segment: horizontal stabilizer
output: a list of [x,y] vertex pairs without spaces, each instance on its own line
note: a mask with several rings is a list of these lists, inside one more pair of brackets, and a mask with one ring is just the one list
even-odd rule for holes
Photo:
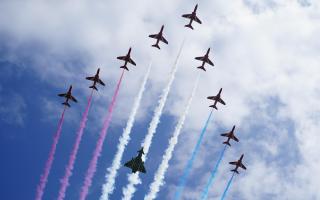
[[151,46],[154,47],[155,47],[159,49],[160,51],[160,47],[157,43]]
[[67,102],[66,102],[62,103],[62,104],[68,107],[71,107],[69,103]]
[[91,88],[95,90],[98,91],[97,87],[94,85],[93,85],[88,88]]
[[128,66],[122,66],[119,68],[122,68],[128,71],[130,70],[126,67]]
[[184,26],[187,27],[193,30],[193,28],[191,24],[188,24]]
[[203,70],[204,71],[206,71],[206,69],[202,66],[200,66],[196,68]]
[[213,108],[217,110],[219,109],[215,106],[217,105],[210,105],[212,106],[208,106]]
[[238,174],[240,173],[235,169],[233,170],[230,171],[237,173]]
[[229,141],[226,141],[222,143],[228,145],[231,147],[231,143],[230,145]]

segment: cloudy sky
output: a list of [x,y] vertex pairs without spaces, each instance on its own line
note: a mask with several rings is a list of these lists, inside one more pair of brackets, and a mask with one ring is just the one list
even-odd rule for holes
[[[150,77],[132,133],[132,139],[125,151],[123,162],[135,155],[145,135],[155,107],[183,40],[185,39],[178,70],[145,165],[149,173],[140,176],[143,182],[138,188],[133,199],[142,199],[148,190],[166,147],[196,79],[199,63],[193,57],[203,55],[210,46],[210,55],[216,67],[207,67],[207,72],[202,72],[199,85],[166,175],[166,183],[160,190],[158,199],[172,199],[179,179],[195,145],[201,129],[210,111],[207,96],[216,94],[221,87],[227,105],[214,112],[183,195],[184,199],[199,199],[222,147],[220,133],[230,130],[234,124],[240,142],[227,151],[209,195],[209,199],[219,199],[231,174],[228,162],[235,160],[244,152],[244,162],[248,169],[235,178],[227,199],[248,200],[264,199],[320,200],[320,160],[319,156],[320,82],[319,54],[320,44],[320,2],[316,0],[237,0],[193,1],[169,0],[159,1],[151,0],[131,1],[127,0],[111,1],[106,0],[82,1],[1,0],[0,6],[0,153],[2,160],[0,167],[1,199],[33,199],[43,169],[62,108],[61,100],[56,94],[64,92],[71,83],[79,103],[73,104],[66,114],[66,119],[45,193],[44,199],[56,199],[59,187],[59,179],[63,176],[65,167],[86,102],[89,83],[84,78],[95,73],[97,68],[101,67],[101,75],[106,85],[95,94],[87,125],[66,199],[78,199],[82,181],[98,137],[115,86],[121,72],[119,68],[121,64],[115,57],[125,54],[132,46],[132,56],[138,65],[125,74],[112,120],[88,199],[96,199],[100,196],[106,168],[111,165],[119,138],[125,125],[143,77],[151,60],[153,65]],[[198,17],[203,21],[202,25],[194,24],[195,30],[191,31],[183,27],[187,22],[180,14],[190,13],[198,2]],[[126,185],[129,169],[121,167],[116,183],[116,190],[110,199],[121,199],[122,189]],[[162,45],[161,52],[149,46],[155,42],[146,36],[157,33],[164,23],[164,33],[170,45]]]

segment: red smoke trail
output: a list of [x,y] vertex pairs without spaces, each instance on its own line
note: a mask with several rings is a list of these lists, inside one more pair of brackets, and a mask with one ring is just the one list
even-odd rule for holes
[[41,200],[43,195],[44,191],[48,178],[52,165],[54,158],[55,153],[57,144],[61,135],[61,132],[64,119],[64,115],[66,110],[66,107],[64,107],[60,120],[59,120],[57,132],[55,134],[53,139],[53,143],[50,150],[48,160],[47,160],[45,165],[44,172],[41,176],[39,185],[37,187],[36,195],[35,200]]
[[61,184],[58,196],[58,200],[63,200],[65,197],[66,192],[67,188],[69,185],[69,179],[72,175],[72,173],[74,166],[75,161],[77,157],[77,153],[79,148],[83,133],[85,127],[91,103],[93,94],[93,89],[89,97],[88,101],[87,106],[81,120],[80,127],[77,133],[76,140],[73,147],[72,151],[69,158],[69,161],[65,170],[65,174],[63,178],[61,180]]
[[122,73],[117,85],[116,89],[112,98],[111,104],[109,107],[107,115],[105,120],[98,140],[92,158],[90,162],[89,167],[86,173],[85,179],[80,193],[80,200],[85,200],[88,193],[89,187],[90,187],[92,183],[92,179],[96,171],[98,159],[100,156],[105,138],[106,137],[108,128],[111,120],[112,114],[121,84],[124,73],[124,71],[122,71]]

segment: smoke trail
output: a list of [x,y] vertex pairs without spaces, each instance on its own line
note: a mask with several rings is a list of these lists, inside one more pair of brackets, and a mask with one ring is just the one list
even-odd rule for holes
[[[142,144],[145,154],[141,157],[144,161],[147,159],[147,155],[152,142],[153,137],[159,122],[160,122],[160,118],[168,95],[171,88],[172,83],[175,77],[175,74],[178,68],[178,63],[182,49],[184,44],[184,40],[183,40],[173,67],[170,73],[169,78],[169,79],[166,86],[162,92],[162,94],[158,102],[158,105],[155,110],[154,113],[152,120],[149,125],[148,132]],[[136,190],[135,185],[136,185],[142,182],[139,178],[139,175],[134,174],[130,174],[128,177],[129,184],[125,187],[127,188],[123,188],[123,199],[127,200],[131,199],[133,195]]]
[[186,181],[189,175],[195,158],[198,152],[201,143],[207,128],[212,115],[213,110],[212,109],[207,120],[205,124],[205,125],[202,130],[199,138],[197,142],[196,146],[193,151],[191,157],[188,162],[186,167],[185,168],[182,176],[180,179],[178,187],[176,192],[175,197],[174,199],[176,200],[180,199],[181,195],[186,183]]
[[89,187],[90,187],[92,183],[92,179],[96,171],[98,159],[100,156],[105,138],[107,134],[107,132],[111,119],[113,111],[116,101],[120,87],[124,73],[124,69],[121,74],[120,78],[117,84],[116,89],[112,98],[111,104],[110,104],[106,118],[103,124],[103,127],[101,131],[91,160],[87,171],[86,174],[80,194],[80,200],[85,200],[88,194]]
[[48,178],[52,165],[54,158],[55,153],[57,144],[61,135],[61,132],[64,119],[64,115],[66,110],[66,107],[64,107],[61,117],[58,123],[58,128],[55,134],[53,139],[53,143],[50,150],[48,160],[47,160],[45,165],[44,172],[41,176],[39,185],[37,187],[36,195],[35,200],[41,200],[43,195],[44,191]]
[[122,136],[120,137],[119,142],[117,149],[117,152],[110,168],[107,169],[106,179],[106,183],[103,185],[102,190],[102,194],[100,198],[100,200],[107,200],[114,190],[115,178],[116,180],[117,173],[121,165],[121,161],[125,148],[130,140],[130,135],[132,127],[134,123],[136,114],[140,106],[141,101],[151,69],[152,63],[150,63],[150,64],[145,75],[139,91],[137,96],[136,96],[134,104],[127,123],[126,127],[123,132]]
[[91,103],[93,94],[93,89],[89,97],[88,101],[87,106],[83,115],[80,123],[80,127],[78,131],[76,136],[76,140],[73,147],[72,151],[69,158],[69,161],[66,167],[64,176],[61,180],[61,184],[60,189],[58,195],[58,200],[62,200],[65,198],[66,190],[69,185],[69,179],[72,175],[72,173],[74,166],[75,161],[77,157],[77,153],[79,148],[83,133],[85,127]]
[[224,155],[226,148],[228,147],[225,145],[221,153],[220,154],[219,158],[212,172],[208,182],[202,194],[201,200],[206,200],[208,196],[209,190],[211,188],[213,181],[215,177],[215,175],[221,162]]
[[162,161],[154,177],[154,179],[150,187],[149,193],[145,196],[144,200],[151,200],[156,198],[160,188],[164,183],[165,174],[168,168],[170,159],[171,159],[175,146],[178,142],[178,138],[181,132],[185,119],[187,115],[197,88],[200,76],[200,73],[199,73],[195,82],[194,85],[192,92],[187,102],[187,104],[182,115],[181,116],[178,123],[175,128],[175,130],[172,137],[171,137],[169,141],[169,145],[165,152],[163,156]]
[[225,189],[221,198],[221,200],[224,200],[226,196],[227,192],[230,187],[234,177],[235,173],[233,173],[232,176],[228,182],[227,187]]

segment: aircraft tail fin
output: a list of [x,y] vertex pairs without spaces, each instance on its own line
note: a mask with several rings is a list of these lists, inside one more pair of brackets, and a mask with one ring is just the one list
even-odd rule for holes
[[213,108],[217,110],[219,109],[215,106],[217,105],[210,105],[212,106],[208,106]]
[[160,47],[159,44],[155,43],[157,44],[152,45],[152,47],[155,47],[159,49],[160,51]]
[[68,107],[71,107],[69,103],[67,102],[66,102],[62,103],[62,104]]
[[231,147],[231,143],[230,145],[229,141],[226,141],[222,143],[225,144]]
[[235,168],[234,170],[230,170],[233,172],[239,174],[239,173]]
[[184,26],[187,27],[193,30],[193,28],[191,24],[188,24]]
[[196,68],[203,70],[204,71],[205,71],[207,70],[203,67],[205,66],[200,66]]
[[95,90],[98,91],[97,87],[94,85],[93,85],[88,88],[91,88]]
[[128,71],[130,70],[127,68],[128,67],[124,65],[124,66],[119,67],[122,68]]

